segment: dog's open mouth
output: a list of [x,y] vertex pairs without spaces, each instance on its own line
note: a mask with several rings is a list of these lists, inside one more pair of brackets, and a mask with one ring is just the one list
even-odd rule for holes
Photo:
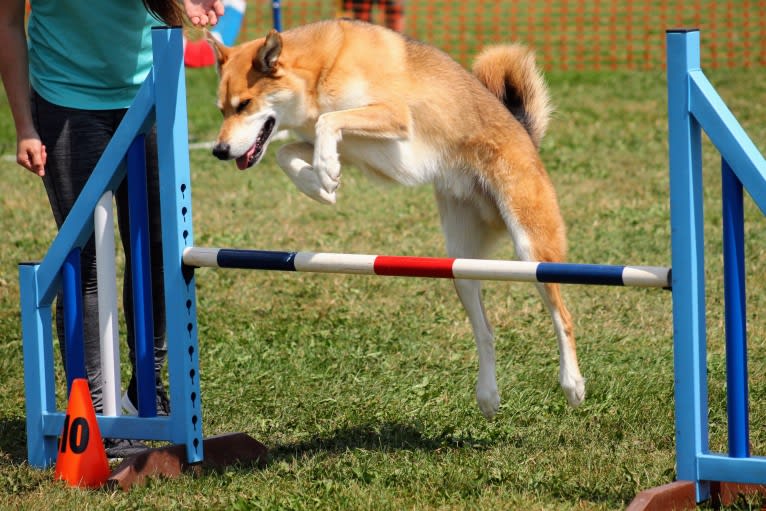
[[272,132],[275,125],[275,120],[273,117],[269,117],[264,124],[254,143],[243,155],[236,159],[237,166],[240,170],[244,170],[250,167],[260,160],[267,142]]

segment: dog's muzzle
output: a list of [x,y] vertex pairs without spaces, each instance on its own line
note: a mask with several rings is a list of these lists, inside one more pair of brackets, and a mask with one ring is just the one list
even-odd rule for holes
[[225,143],[219,143],[214,146],[212,150],[212,154],[216,157],[221,160],[230,160],[230,145]]

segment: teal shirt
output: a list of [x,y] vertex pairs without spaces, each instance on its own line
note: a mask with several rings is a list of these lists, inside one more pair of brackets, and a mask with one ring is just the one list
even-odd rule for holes
[[125,108],[130,105],[152,65],[151,27],[161,24],[146,11],[141,0],[31,0],[31,11],[28,24],[30,82],[33,88],[46,100],[57,105],[71,108],[95,110]]

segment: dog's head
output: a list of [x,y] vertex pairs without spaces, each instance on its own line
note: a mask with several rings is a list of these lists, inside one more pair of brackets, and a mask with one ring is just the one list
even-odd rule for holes
[[284,82],[285,73],[279,60],[282,50],[282,38],[276,31],[272,30],[266,37],[234,47],[226,47],[208,32],[207,39],[216,52],[219,81],[217,104],[223,115],[224,119],[212,153],[221,160],[235,159],[238,167],[243,170],[252,166],[260,161],[273,134],[286,119],[295,92]]

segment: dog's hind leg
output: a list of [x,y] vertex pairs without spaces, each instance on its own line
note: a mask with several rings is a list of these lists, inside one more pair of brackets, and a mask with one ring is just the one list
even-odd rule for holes
[[[493,419],[499,408],[500,400],[496,379],[496,362],[493,332],[485,311],[481,294],[481,282],[477,280],[455,279],[454,285],[460,300],[468,316],[474,335],[478,353],[479,367],[476,389],[476,397],[479,408],[485,417]],[[456,258],[481,258],[485,256],[496,239],[503,231],[492,231],[482,219],[476,207],[471,203],[457,199],[436,189],[436,195],[448,256]]]
[[559,284],[537,284],[538,290],[552,317],[559,345],[560,363],[559,382],[567,400],[571,406],[576,407],[582,403],[585,397],[585,382],[579,371],[571,317],[562,299]]
[[336,192],[328,192],[321,184],[318,176],[309,162],[313,159],[314,148],[311,144],[304,142],[297,142],[282,146],[277,153],[277,161],[287,176],[291,179],[298,189],[311,198],[325,204],[334,204],[336,201]]
[[[562,262],[565,257],[566,248],[565,229],[552,187],[544,181],[539,181],[534,185],[529,187],[526,193],[520,192],[524,187],[515,188],[506,198],[505,207],[499,208],[514,241],[517,256],[523,260],[546,262]],[[571,406],[579,406],[585,398],[585,384],[579,369],[572,320],[562,298],[559,284],[551,283],[541,284],[536,286],[552,318],[558,342],[560,361],[559,381],[566,398]]]

